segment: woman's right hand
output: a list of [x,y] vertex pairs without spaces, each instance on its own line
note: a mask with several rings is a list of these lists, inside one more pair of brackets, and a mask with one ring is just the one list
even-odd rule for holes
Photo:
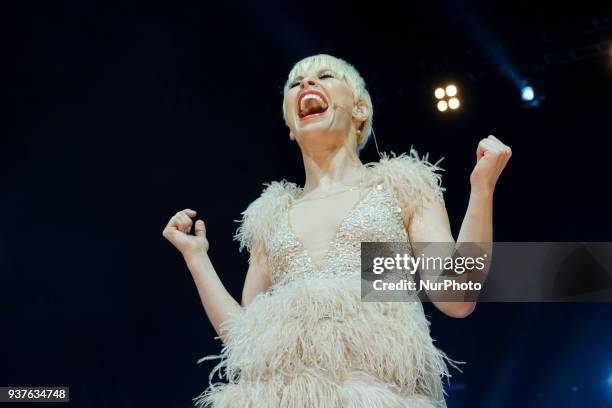
[[209,243],[206,237],[205,223],[201,220],[197,220],[195,224],[195,235],[190,234],[191,228],[193,223],[191,218],[196,216],[197,212],[190,209],[186,209],[176,213],[171,219],[163,231],[162,235],[176,247],[182,254],[186,258],[205,253],[208,251]]

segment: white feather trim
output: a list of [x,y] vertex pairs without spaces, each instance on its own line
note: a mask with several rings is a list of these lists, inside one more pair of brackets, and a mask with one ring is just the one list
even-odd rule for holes
[[395,190],[402,206],[411,215],[418,213],[422,207],[424,200],[436,198],[443,200],[443,193],[445,189],[442,185],[442,176],[436,172],[444,170],[437,165],[444,159],[442,158],[433,164],[428,161],[428,154],[420,157],[416,150],[411,147],[410,152],[397,155],[393,152],[383,154],[379,162],[366,163],[366,166],[373,172],[373,179],[377,182],[382,182]]
[[[303,401],[342,397],[341,389],[331,388],[331,384],[344,384],[356,372],[363,372],[388,388],[390,383],[407,398],[428,398],[439,404],[444,403],[442,379],[450,377],[446,362],[456,367],[453,361],[435,347],[429,333],[429,324],[424,315],[421,302],[360,302],[360,279],[320,278],[297,280],[260,295],[232,322],[220,357],[221,361],[211,373],[211,387],[201,396],[202,400],[213,401],[229,390],[241,390],[243,398],[276,382],[283,382],[309,373],[319,377],[325,386],[310,388],[298,388],[294,397]],[[219,371],[219,377],[233,385],[229,387],[212,383],[212,376]],[[307,404],[298,406],[337,406]],[[245,384],[251,384],[249,390],[244,391]]]
[[200,407],[221,408],[251,407],[262,408],[404,408],[438,408],[446,406],[443,401],[438,401],[423,395],[407,395],[365,373],[357,372],[345,381],[340,383],[310,372],[306,372],[290,377],[276,376],[268,380],[255,382],[246,381],[220,385],[213,391],[209,390],[195,399],[196,405]]
[[240,243],[240,252],[245,248],[250,252],[253,244],[256,240],[260,240],[265,246],[273,233],[276,220],[275,216],[283,205],[288,205],[290,198],[300,191],[300,187],[293,183],[283,180],[279,182],[273,182],[265,184],[266,188],[261,193],[260,197],[253,201],[242,214],[242,219],[234,221],[240,223],[233,239]]
[[[445,189],[441,183],[441,175],[436,172],[444,170],[438,166],[442,159],[433,164],[428,161],[428,154],[420,157],[416,150],[411,147],[410,152],[398,155],[393,152],[383,154],[379,162],[373,162],[365,164],[369,171],[369,179],[364,184],[384,183],[396,191],[400,203],[407,214],[412,215],[419,211],[423,204],[424,200],[436,197],[443,200],[443,193]],[[276,221],[276,215],[286,206],[290,205],[290,199],[298,196],[303,189],[290,181],[282,180],[264,184],[266,187],[258,198],[251,203],[241,214],[242,218],[236,221],[240,224],[233,238],[240,243],[240,252],[245,248],[250,252],[255,241],[260,239],[265,248],[274,232]]]

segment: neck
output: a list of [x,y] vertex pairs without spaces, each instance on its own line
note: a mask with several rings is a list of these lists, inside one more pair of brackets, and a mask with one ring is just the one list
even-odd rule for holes
[[336,148],[328,148],[320,150],[302,150],[302,154],[305,168],[305,175],[304,194],[314,191],[331,191],[340,187],[353,186],[358,184],[363,177],[365,168],[357,155],[357,153],[348,146],[343,145]]

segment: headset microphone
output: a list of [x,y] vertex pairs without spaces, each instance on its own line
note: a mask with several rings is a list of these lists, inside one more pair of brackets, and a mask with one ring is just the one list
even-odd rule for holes
[[[382,155],[379,149],[377,140],[373,127],[371,127],[372,137],[373,135],[376,150],[380,158]],[[333,104],[333,108],[334,110],[338,108],[342,109],[343,110],[348,113],[352,116],[352,112],[348,109],[334,102]],[[355,113],[362,113],[361,107],[357,106],[354,110]]]

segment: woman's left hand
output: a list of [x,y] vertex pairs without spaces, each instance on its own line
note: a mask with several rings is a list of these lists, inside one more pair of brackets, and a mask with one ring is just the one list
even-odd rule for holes
[[494,136],[491,135],[479,142],[476,154],[477,160],[475,167],[471,173],[470,180],[473,192],[481,192],[492,193],[499,177],[506,165],[512,154],[510,147],[504,144]]

